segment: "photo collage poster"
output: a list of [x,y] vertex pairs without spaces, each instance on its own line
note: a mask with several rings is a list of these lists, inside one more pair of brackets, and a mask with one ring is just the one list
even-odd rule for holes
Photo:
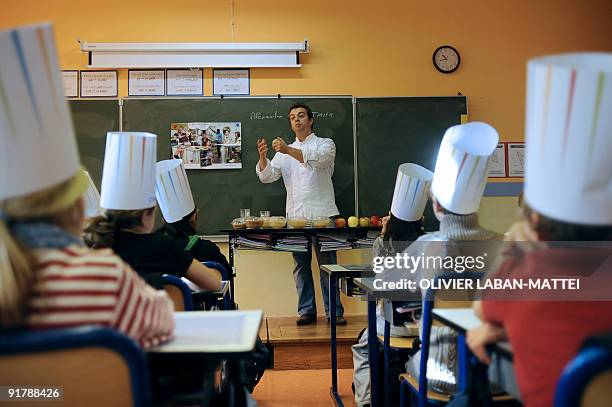
[[172,158],[183,160],[185,169],[242,169],[241,144],[241,122],[195,122],[193,123],[171,123],[170,137],[172,152]]

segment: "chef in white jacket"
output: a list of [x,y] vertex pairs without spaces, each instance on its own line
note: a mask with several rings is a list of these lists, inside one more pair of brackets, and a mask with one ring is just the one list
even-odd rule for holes
[[[272,146],[276,153],[271,161],[267,158],[268,147],[265,139],[258,139],[259,162],[256,167],[256,172],[261,182],[270,183],[282,177],[287,191],[286,212],[287,217],[304,217],[310,219],[319,216],[326,216],[332,218],[340,214],[335,203],[334,191],[331,178],[333,174],[336,149],[332,139],[317,137],[313,131],[313,112],[306,104],[296,103],[290,107],[288,117],[293,131],[296,137],[295,141],[289,145],[281,138],[274,139]],[[311,253],[294,253],[294,277],[298,294],[298,325],[307,325],[316,322],[316,307],[311,265]],[[333,264],[337,263],[336,252],[320,252],[314,247],[319,264]],[[329,319],[329,298],[328,281],[323,274],[320,280],[326,315]],[[343,316],[344,311],[337,290],[336,295],[336,312],[338,324],[345,325],[346,321]]]

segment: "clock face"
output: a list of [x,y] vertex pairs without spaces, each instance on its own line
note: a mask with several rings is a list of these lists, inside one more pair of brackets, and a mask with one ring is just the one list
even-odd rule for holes
[[433,57],[433,61],[434,65],[440,72],[445,73],[450,73],[455,71],[458,67],[460,63],[460,56],[457,50],[450,46],[441,46],[434,51]]

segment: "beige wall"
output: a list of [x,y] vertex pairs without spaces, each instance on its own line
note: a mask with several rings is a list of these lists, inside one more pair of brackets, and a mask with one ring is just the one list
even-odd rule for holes
[[[293,265],[291,253],[271,252],[239,251],[235,261],[237,269],[236,288],[236,300],[242,309],[262,308],[267,315],[292,315],[297,314],[297,296],[292,273]],[[338,263],[343,264],[357,264],[369,261],[370,250],[338,251]],[[345,314],[366,314],[366,303],[358,299],[341,296],[345,310]],[[319,281],[319,270],[315,258],[313,258],[313,277],[315,284],[317,310],[320,315],[324,313]],[[227,244],[222,244],[222,250],[227,254]]]
[[[223,42],[232,40],[232,2],[235,41],[276,42],[310,40],[312,53],[302,56],[303,67],[298,69],[253,69],[251,89],[253,95],[285,94],[379,96],[408,95],[455,95],[460,92],[469,97],[470,120],[486,120],[499,130],[503,141],[523,140],[525,64],[528,58],[541,54],[585,50],[612,50],[611,2],[607,0],[475,0],[424,2],[400,0],[313,0],[306,2],[289,2],[277,0],[182,0],[178,2],[151,0],[107,0],[100,2],[72,0],[21,0],[2,3],[0,28],[41,21],[54,21],[61,65],[65,69],[85,69],[87,61],[86,54],[80,53],[76,38],[91,42]],[[440,74],[433,68],[431,57],[435,47],[449,43],[459,50],[463,61],[459,70],[451,75]],[[120,95],[127,95],[127,74],[120,71]],[[211,94],[211,71],[206,69],[206,93]]]
[[[276,42],[310,40],[311,52],[301,58],[304,66],[298,69],[252,69],[251,91],[253,95],[285,94],[383,96],[468,95],[470,120],[485,120],[497,128],[503,141],[523,141],[525,63],[532,56],[551,53],[590,50],[612,50],[612,2],[608,0],[479,0],[424,2],[401,0],[313,0],[306,2],[289,2],[277,0],[182,0],[178,2],[146,0],[107,0],[99,2],[71,0],[22,0],[2,3],[0,28],[41,21],[54,21],[61,65],[65,69],[86,69],[87,57],[80,52],[76,39],[94,42],[221,42],[231,41]],[[243,308],[262,308],[269,314],[295,314],[296,296],[291,273],[292,263],[290,254],[242,252],[238,260],[237,298]],[[516,215],[516,198],[485,198],[480,212],[483,224],[499,231],[504,231]],[[431,58],[434,49],[443,43],[455,46],[461,54],[462,64],[458,71],[450,75],[442,75],[433,68]],[[360,256],[354,253],[341,253],[339,261],[347,263],[359,262]],[[127,72],[120,70],[120,97],[127,94]],[[346,313],[362,312],[365,306],[358,302],[349,302]],[[205,93],[211,95],[211,71],[206,69]]]

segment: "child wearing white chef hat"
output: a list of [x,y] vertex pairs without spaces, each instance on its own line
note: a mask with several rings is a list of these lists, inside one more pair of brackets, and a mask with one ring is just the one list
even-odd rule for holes
[[199,211],[195,205],[186,172],[182,160],[174,159],[157,162],[156,187],[156,197],[165,222],[157,232],[165,235],[173,240],[191,255],[200,262],[215,261],[224,267],[226,271],[230,274],[231,266],[216,244],[209,240],[200,238],[196,230],[198,219]]
[[[451,253],[445,253],[449,241],[456,248],[470,248],[470,242],[482,242],[496,240],[501,240],[502,236],[480,226],[477,214],[486,183],[489,160],[498,143],[498,132],[490,125],[478,121],[451,127],[446,131],[440,146],[431,186],[432,204],[435,216],[441,222],[439,231],[423,235],[403,252],[414,257],[433,252],[442,257]],[[456,392],[457,374],[457,362],[456,333],[447,327],[432,326],[430,340],[427,377],[429,389],[448,394]],[[420,350],[406,364],[407,372],[418,379],[420,370]],[[410,272],[410,279],[433,278],[433,270],[421,267]],[[389,275],[398,276],[393,270]]]
[[[383,225],[380,236],[376,238],[373,244],[372,254],[374,259],[388,256],[392,257],[401,252],[409,245],[424,233],[422,229],[422,220],[425,207],[428,201],[433,173],[429,170],[419,165],[412,163],[404,163],[399,166],[397,173],[390,214],[383,218]],[[355,401],[358,406],[370,404],[370,372],[368,342],[368,332],[366,328],[358,339],[358,343],[352,346],[354,372],[353,373],[353,380],[355,387]],[[394,337],[406,337],[417,333],[403,325],[390,325],[390,335]],[[377,311],[377,335],[382,336],[384,332],[384,322],[382,302],[378,302]]]
[[[152,286],[159,289],[163,287],[162,274],[170,274],[186,278],[204,290],[219,290],[221,283],[220,273],[201,264],[172,240],[160,234],[152,233],[155,222],[156,196],[156,135],[142,132],[109,132],[107,136],[102,182],[101,205],[105,210],[104,214],[94,219],[86,232],[91,238],[90,244],[96,247],[110,247],[138,272]],[[161,203],[167,209],[166,202]]]
[[[110,251],[91,250],[85,247],[80,237],[84,218],[83,196],[88,186],[88,179],[80,164],[71,116],[65,99],[57,62],[52,27],[46,24],[21,27],[0,32],[0,160],[0,328],[25,327],[38,330],[96,324],[110,327],[124,333],[146,347],[155,345],[169,338],[174,328],[172,304],[165,293],[153,290],[126,264]],[[13,151],[28,151],[31,159],[26,161]],[[131,324],[134,319],[142,323]]]
[[[612,109],[612,53],[577,53],[534,58],[528,65],[526,131],[525,219],[510,230],[509,239],[516,242],[497,272],[501,275],[515,279],[535,279],[579,277],[583,286],[598,287],[609,295],[612,272],[612,188]],[[514,368],[523,403],[530,406],[548,406],[553,404],[555,389],[565,365],[576,355],[582,342],[590,336],[609,330],[612,325],[612,304],[609,297],[598,297],[591,287],[591,291],[573,290],[579,301],[567,301],[568,291],[556,290],[535,294],[531,301],[484,301],[475,305],[476,311],[486,323],[468,334],[468,344],[483,362],[490,362],[484,350],[487,343],[509,338],[515,355]],[[542,294],[558,296],[558,301],[538,301]],[[541,350],[554,349],[554,358]],[[524,240],[536,241],[527,246]]]

